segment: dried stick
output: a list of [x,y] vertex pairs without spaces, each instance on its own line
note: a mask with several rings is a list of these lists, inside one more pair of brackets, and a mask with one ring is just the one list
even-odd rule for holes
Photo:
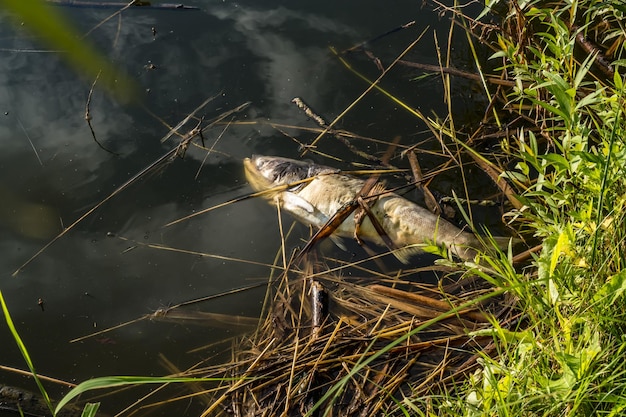
[[90,106],[95,86],[100,76],[101,71],[99,71],[91,86],[88,96],[85,108],[85,114],[84,118],[86,121],[91,132],[93,138],[97,145],[103,150],[116,156],[121,155],[105,147],[97,138],[91,122],[92,118],[90,111]]

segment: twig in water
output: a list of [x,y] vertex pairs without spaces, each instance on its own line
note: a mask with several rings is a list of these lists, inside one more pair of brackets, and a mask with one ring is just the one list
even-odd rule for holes
[[[38,376],[40,379],[68,387],[74,388],[76,384],[69,382],[50,377],[44,375],[38,374]],[[28,377],[32,377],[32,371],[27,371],[20,369],[2,365],[0,365],[0,370],[9,372],[13,372]]]
[[367,41],[362,42],[352,47],[342,51],[342,54],[350,53],[356,50],[363,50],[366,45],[373,43],[389,35],[412,26],[416,23],[414,20],[403,25],[399,26],[373,38]]
[[101,71],[99,71],[91,86],[88,96],[85,108],[85,115],[84,117],[90,129],[93,138],[96,143],[99,147],[107,152],[112,154],[119,157],[119,154],[107,148],[99,142],[97,138],[91,122],[92,118],[90,111],[90,106],[95,86],[100,76]]
[[371,60],[373,61],[377,68],[378,69],[382,72],[384,71],[384,67],[381,60],[370,51],[368,50],[364,50],[364,54]]
[[[451,67],[445,67],[437,65],[425,64],[403,60],[399,60],[398,63],[405,66],[420,69],[437,73],[450,74],[448,75],[457,76],[476,81],[481,81],[481,77],[477,74],[464,71]],[[492,84],[514,87],[515,85],[515,81],[501,79],[501,78],[490,76],[485,76],[486,81]]]
[[181,218],[172,221],[164,225],[163,227],[168,227],[194,217],[228,205],[249,199],[264,196],[270,195],[281,192],[296,185],[312,181],[313,177],[283,185],[267,190],[247,194],[210,207]]
[[133,0],[129,3],[110,1],[101,1],[97,2],[77,0],[46,0],[46,1],[55,5],[70,7],[99,8],[124,8],[118,12],[118,13],[129,8],[131,5],[134,8],[162,9],[171,10],[199,10],[199,8],[195,6],[189,6],[178,3],[170,3],[154,4],[149,1]]
[[135,2],[135,0],[131,0],[130,2],[124,5],[125,4],[120,3],[118,6],[122,7],[121,8],[110,15],[98,23],[98,24],[93,27],[82,36],[83,39],[87,37],[94,31],[114,17],[120,14],[127,9],[132,6]]
[[93,333],[70,340],[69,343],[74,343],[109,332],[146,319],[158,319],[169,314],[173,311],[182,307],[207,301],[255,289],[267,284],[265,281],[261,283],[253,284],[246,286],[235,288],[218,293],[182,302],[178,304],[158,309],[150,314],[145,314],[139,317]]
[[203,129],[201,127],[202,122],[205,120],[203,116],[199,121],[194,128],[184,135],[182,137],[179,144],[176,149],[176,152],[170,157],[170,161],[177,157],[184,159],[185,154],[192,139],[199,136],[204,146],[204,138],[202,133]]
[[[198,170],[194,179],[196,179],[199,177],[201,170],[204,165],[205,162],[208,157],[213,151],[214,148],[218,142],[222,137],[230,125],[232,121],[232,118],[225,126],[221,133],[218,136],[211,146],[208,150],[202,162],[198,168]],[[204,139],[201,135],[201,137],[204,142]]]
[[29,135],[23,125],[19,117],[19,116],[16,115],[16,119],[21,128],[25,135],[30,145],[33,150],[38,161],[41,166],[43,166],[43,164],[37,151]]
[[173,135],[192,118],[194,117],[196,113],[205,107],[208,103],[221,95],[221,91],[220,93],[208,98],[190,114],[173,128],[170,131],[167,135],[163,137],[160,141],[162,143],[169,139]]
[[121,33],[122,19],[122,15],[121,12],[118,16],[118,21],[116,33],[115,37],[113,41],[112,48],[115,49],[116,49],[119,39]]
[[57,54],[64,51],[60,50],[38,49],[24,49],[18,48],[20,49],[12,48],[0,48],[0,52],[24,53],[53,53]]
[[420,188],[424,194],[424,197],[426,205],[430,211],[437,215],[441,214],[441,208],[437,202],[435,198],[427,186],[423,181],[423,177],[421,169],[414,148],[412,148],[408,150],[407,149],[406,154],[412,169],[414,180],[418,188]]
[[328,313],[328,294],[320,282],[316,280],[311,280],[311,298],[312,320],[312,325],[311,338],[317,338],[326,320]]

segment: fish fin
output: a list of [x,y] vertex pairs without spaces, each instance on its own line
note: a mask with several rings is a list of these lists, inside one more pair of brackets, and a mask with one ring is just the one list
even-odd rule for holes
[[410,264],[410,258],[416,255],[424,252],[424,245],[410,245],[405,247],[397,249],[392,251],[392,254],[401,262],[405,264]]
[[300,209],[304,210],[309,213],[314,213],[315,209],[308,201],[294,193],[290,192],[284,192],[281,196],[282,203],[285,210],[292,211],[296,211]]
[[370,193],[367,194],[371,196],[384,194],[386,191],[386,185],[384,181],[380,181],[375,184],[369,192]]
[[347,247],[346,246],[343,241],[343,239],[337,236],[333,235],[329,236],[329,237],[334,244],[338,247],[344,251],[348,251]]

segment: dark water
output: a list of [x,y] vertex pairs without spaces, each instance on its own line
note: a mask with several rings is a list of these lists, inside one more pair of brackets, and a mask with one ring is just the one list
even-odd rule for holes
[[[157,361],[160,353],[182,368],[224,350],[228,345],[189,351],[238,334],[238,328],[144,320],[78,343],[69,340],[127,322],[164,307],[259,282],[269,275],[268,267],[140,246],[151,244],[271,264],[281,245],[275,211],[260,200],[244,201],[163,229],[166,223],[249,192],[242,171],[241,159],[253,153],[298,156],[298,144],[267,122],[306,127],[317,127],[290,102],[297,95],[331,121],[368,87],[329,52],[329,45],[343,50],[415,19],[415,25],[369,45],[384,63],[389,63],[428,26],[425,36],[406,58],[415,62],[437,64],[434,34],[443,47],[448,36],[449,21],[417,2],[348,1],[344,2],[228,1],[203,2],[190,0],[186,4],[200,7],[198,11],[129,10],[99,27],[87,38],[131,76],[141,93],[141,104],[121,104],[96,87],[91,103],[92,123],[99,142],[120,156],[103,151],[94,141],[83,116],[91,82],[69,68],[59,53],[42,52],[46,48],[23,27],[12,26],[8,13],[0,11],[0,245],[0,285],[18,329],[40,374],[76,382],[102,375],[162,375],[168,373]],[[183,159],[177,159],[164,170],[140,180],[90,215],[13,277],[12,273],[65,227],[175,145],[177,140],[159,141],[169,130],[145,109],[174,126],[208,97],[218,95],[199,113],[207,120],[247,102],[252,102],[225,131],[223,124],[204,133],[207,147],[215,146],[213,154],[191,147]],[[400,134],[405,145],[430,137],[423,123],[379,93],[372,92],[337,126],[385,142]],[[440,78],[410,81],[421,72],[398,67],[383,80],[382,86],[425,114],[446,114]],[[260,313],[263,289],[221,298],[190,307],[202,311],[255,317]],[[477,84],[454,82],[455,112],[460,122],[481,117],[485,102]],[[83,34],[112,13],[114,9],[60,8]],[[1,365],[26,368],[6,326],[0,324]],[[453,65],[472,70],[471,57],[462,33],[451,51]],[[349,160],[362,161],[328,136],[320,142],[319,150]],[[361,53],[347,56],[354,68],[375,79],[380,73]],[[0,370],[0,382],[35,390],[31,380]],[[463,192],[455,177],[443,177],[437,185],[447,194],[452,186]],[[308,143],[316,134],[292,129],[284,131]],[[367,152],[382,154],[387,146],[361,142]],[[346,167],[331,160],[313,156],[319,162]],[[424,168],[440,163],[423,158]],[[65,390],[48,384],[55,396]],[[111,414],[124,406],[107,404]]]

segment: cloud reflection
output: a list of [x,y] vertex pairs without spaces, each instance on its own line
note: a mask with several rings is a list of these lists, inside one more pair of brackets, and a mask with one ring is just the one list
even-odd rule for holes
[[292,97],[301,96],[313,102],[329,92],[335,87],[326,80],[328,73],[326,62],[329,56],[327,44],[338,36],[356,37],[356,32],[344,24],[324,16],[292,10],[282,7],[266,10],[255,9],[242,6],[213,7],[209,12],[221,19],[234,21],[234,29],[244,36],[247,47],[251,54],[259,58],[256,70],[265,88],[266,99],[271,103],[272,120],[289,118],[293,113]]

